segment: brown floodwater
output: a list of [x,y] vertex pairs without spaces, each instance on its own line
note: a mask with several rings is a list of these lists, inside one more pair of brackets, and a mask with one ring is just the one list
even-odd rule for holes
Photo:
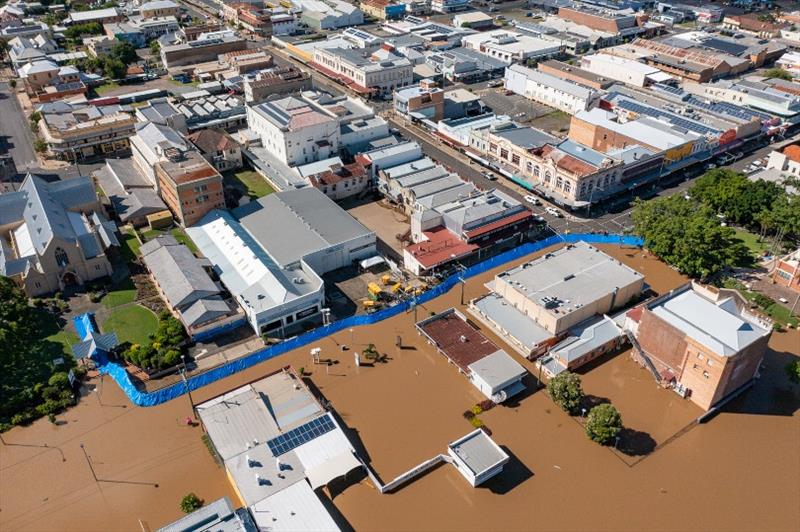
[[[631,448],[622,453],[588,441],[579,422],[560,411],[543,392],[529,393],[516,403],[481,414],[494,437],[513,457],[502,476],[474,490],[452,466],[445,465],[391,494],[381,495],[366,479],[335,495],[334,504],[355,530],[575,530],[800,530],[800,389],[789,384],[782,367],[800,352],[800,333],[793,331],[773,335],[763,375],[754,387],[710,421],[681,432],[701,411],[672,392],[658,388],[646,372],[623,353],[600,360],[582,372],[584,391],[599,400],[608,399],[618,407],[631,434]],[[62,417],[66,423],[55,427],[46,420],[7,432],[0,450],[0,530],[90,530],[104,531],[154,529],[180,516],[179,499],[191,490],[208,501],[231,493],[223,470],[216,465],[200,440],[201,430],[181,423],[191,411],[187,396],[155,408],[134,408],[112,381],[106,378],[99,393],[92,393]],[[340,333],[319,343],[324,355],[340,361],[327,369],[311,365],[308,346],[193,392],[197,403],[288,364],[312,371],[311,381],[325,395],[366,450],[366,457],[384,482],[424,460],[445,451],[447,443],[473,429],[461,414],[482,397],[473,386],[415,333],[413,311],[379,324]],[[604,246],[604,250],[644,273],[654,290],[661,293],[685,281],[680,275],[640,251]],[[354,342],[356,351],[372,342],[391,359],[383,365],[355,368],[351,351],[341,352],[340,345]],[[459,304],[459,287],[417,310],[417,318]],[[467,282],[465,300],[483,293],[491,272]],[[79,444],[84,443],[100,482],[95,482]],[[403,350],[394,347],[396,335],[402,336]],[[534,367],[507,349],[534,374]],[[504,342],[484,330],[500,346]]]

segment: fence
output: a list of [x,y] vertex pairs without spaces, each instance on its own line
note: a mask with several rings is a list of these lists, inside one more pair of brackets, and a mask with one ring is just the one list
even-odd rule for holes
[[583,241],[593,244],[608,244],[640,246],[644,243],[640,237],[623,235],[566,234],[552,236],[540,241],[525,244],[467,268],[463,272],[450,276],[438,285],[415,298],[368,315],[352,316],[313,330],[280,343],[255,352],[198,375],[159,390],[147,393],[138,390],[125,369],[117,363],[109,362],[100,367],[100,371],[111,376],[133,403],[139,406],[155,406],[176,398],[191,390],[195,390],[300,347],[310,344],[337,332],[357,326],[371,325],[406,312],[416,305],[428,302],[446,293],[461,281],[486,272],[494,268],[557,244]]

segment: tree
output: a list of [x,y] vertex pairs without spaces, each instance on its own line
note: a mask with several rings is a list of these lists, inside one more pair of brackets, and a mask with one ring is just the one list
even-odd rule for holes
[[[63,366],[59,373],[53,374],[51,344],[43,340],[42,322],[34,309],[28,305],[28,300],[24,293],[11,278],[0,276],[0,347],[0,425],[26,423],[40,416],[59,412],[75,402]],[[68,366],[74,363],[70,357],[66,361]],[[59,347],[59,356],[63,356]]]
[[757,224],[757,217],[763,210],[770,210],[775,200],[784,193],[782,187],[775,183],[762,180],[751,181],[742,174],[725,169],[716,169],[708,172],[698,179],[689,192],[692,197],[709,206],[716,213],[724,215],[728,221],[741,225],[750,226]]
[[183,497],[180,504],[180,507],[183,512],[188,514],[202,507],[205,502],[192,492]]
[[788,364],[785,368],[786,372],[790,379],[794,383],[800,383],[800,359],[796,359]]
[[130,43],[126,41],[121,41],[114,45],[109,52],[109,56],[114,59],[118,60],[127,66],[138,60],[138,58],[135,47]]
[[88,22],[90,23],[79,24],[71,26],[65,30],[64,35],[67,38],[74,41],[81,38],[85,35],[99,35],[103,33],[103,26],[96,22]]
[[15,89],[17,85],[17,83],[16,79],[11,79],[9,82],[9,84],[10,88]]
[[548,393],[555,403],[566,412],[573,413],[580,403],[584,395],[581,386],[581,380],[579,376],[568,371],[565,371],[555,376],[548,382],[547,387]]
[[111,80],[123,78],[125,77],[127,70],[127,66],[123,62],[118,59],[106,59],[103,70],[105,76]]
[[160,43],[158,40],[154,40],[149,43],[150,52],[152,55],[157,56],[160,54],[160,50],[161,48]]
[[47,144],[44,140],[40,138],[36,138],[33,144],[34,149],[36,153],[40,153],[41,154],[46,153],[48,149],[48,145]]
[[775,78],[790,81],[793,79],[791,74],[787,71],[781,68],[775,67],[777,68],[772,68],[764,72],[764,76],[767,78]]
[[588,415],[585,429],[588,437],[594,441],[602,444],[606,444],[612,441],[619,433],[623,427],[621,416],[615,407],[608,403],[603,403],[592,408]]
[[9,47],[8,42],[6,39],[0,39],[0,57],[4,57],[7,52]]
[[749,253],[743,242],[737,238],[734,230],[721,224],[715,213],[709,207],[694,200],[689,200],[677,195],[646,201],[636,200],[632,214],[634,231],[644,239],[646,247],[663,260],[688,276],[698,278],[706,277],[730,266],[747,263],[750,259]]

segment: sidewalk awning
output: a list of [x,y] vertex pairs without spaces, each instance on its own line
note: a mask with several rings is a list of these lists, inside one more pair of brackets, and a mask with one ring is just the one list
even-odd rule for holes
[[316,489],[327,484],[336,478],[340,477],[357,468],[363,466],[351,452],[346,452],[333,457],[317,466],[311,469],[306,470],[306,475],[312,489]]

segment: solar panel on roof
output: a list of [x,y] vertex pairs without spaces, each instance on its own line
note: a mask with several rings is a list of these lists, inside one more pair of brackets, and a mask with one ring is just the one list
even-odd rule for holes
[[315,419],[287,432],[268,441],[267,445],[274,456],[278,457],[336,428],[330,416],[326,415]]

